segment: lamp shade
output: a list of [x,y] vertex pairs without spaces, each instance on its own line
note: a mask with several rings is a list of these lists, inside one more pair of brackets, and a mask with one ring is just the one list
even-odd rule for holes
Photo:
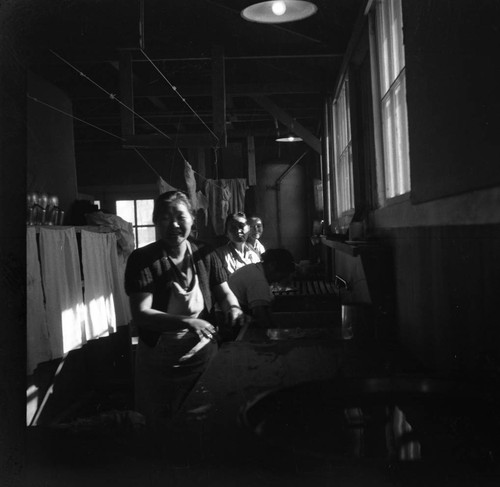
[[296,21],[304,19],[316,13],[318,7],[313,3],[308,1],[296,0],[273,0],[256,3],[249,6],[241,11],[241,15],[245,20],[260,23],[282,23]]
[[292,133],[291,133],[281,136],[277,136],[279,137],[274,140],[277,142],[299,142],[304,140],[300,137]]

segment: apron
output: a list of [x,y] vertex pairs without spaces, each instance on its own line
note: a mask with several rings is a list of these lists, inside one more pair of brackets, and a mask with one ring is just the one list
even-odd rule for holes
[[[197,334],[187,328],[170,332],[163,332],[154,348],[139,342],[137,351],[136,364],[135,408],[146,416],[148,423],[154,423],[162,418],[169,418],[176,412],[200,375],[204,370],[217,349],[217,344],[206,338],[200,339]],[[192,255],[191,248],[188,241],[188,251],[193,276],[187,289],[178,281],[182,281],[180,272],[170,260],[172,271],[177,276],[177,280],[172,279],[170,286],[170,296],[167,312],[197,318],[204,309],[205,305]]]

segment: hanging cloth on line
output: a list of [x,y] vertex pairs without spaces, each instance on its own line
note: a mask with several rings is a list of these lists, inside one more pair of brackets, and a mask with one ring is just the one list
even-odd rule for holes
[[225,222],[228,214],[240,211],[244,211],[245,205],[245,195],[247,187],[247,179],[241,178],[236,179],[223,179],[215,180],[207,179],[205,183],[205,193],[208,199],[208,212],[214,230],[217,235],[223,235]]
[[42,282],[36,237],[36,231],[35,227],[27,227],[27,258],[26,262],[27,280],[27,375],[31,375],[38,364],[52,359],[44,301]]
[[45,292],[47,320],[49,331],[50,347],[53,358],[58,358],[73,349],[79,347],[86,342],[85,333],[85,310],[83,300],[81,273],[75,228],[57,229],[42,228],[40,230],[40,257],[43,285]]
[[110,258],[111,254],[110,247],[116,247],[116,236],[112,233],[98,233],[81,230],[82,262],[84,281],[84,295],[86,307],[85,330],[87,340],[106,336],[116,331],[116,322],[112,272]]

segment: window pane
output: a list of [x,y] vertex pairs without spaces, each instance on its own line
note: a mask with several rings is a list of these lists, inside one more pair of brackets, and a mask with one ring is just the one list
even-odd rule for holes
[[334,108],[333,113],[334,117],[335,137],[335,160],[336,202],[337,216],[341,217],[354,208],[353,176],[350,122],[349,95],[349,90],[348,81],[346,78],[338,97],[334,104]]
[[132,223],[132,226],[136,224],[135,220],[134,211],[134,200],[120,200],[116,202],[116,214],[122,218],[126,221]]
[[155,227],[153,226],[149,226],[151,227],[139,227],[137,228],[138,240],[136,247],[138,248],[146,245],[155,241],[156,241],[155,231]]
[[408,127],[406,102],[405,65],[401,0],[381,0],[377,5],[376,18],[377,40],[378,42],[382,124],[384,163],[383,172],[385,180],[385,187],[386,197],[391,198],[410,191]]
[[148,199],[144,200],[137,200],[137,225],[148,225],[152,223],[152,216],[154,203],[154,199]]

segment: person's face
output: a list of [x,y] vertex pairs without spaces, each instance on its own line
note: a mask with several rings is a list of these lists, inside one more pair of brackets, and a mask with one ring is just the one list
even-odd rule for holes
[[249,237],[253,239],[254,240],[259,240],[263,232],[263,227],[262,222],[261,220],[257,218],[253,218],[250,222],[250,228]]
[[163,212],[159,214],[156,224],[160,238],[163,241],[170,247],[176,247],[181,245],[187,238],[190,234],[191,228],[193,224],[193,218],[186,205],[181,202],[175,202],[167,206]]
[[248,236],[249,230],[249,226],[246,221],[245,217],[237,217],[228,223],[227,234],[228,238],[234,243],[238,243],[245,242]]

